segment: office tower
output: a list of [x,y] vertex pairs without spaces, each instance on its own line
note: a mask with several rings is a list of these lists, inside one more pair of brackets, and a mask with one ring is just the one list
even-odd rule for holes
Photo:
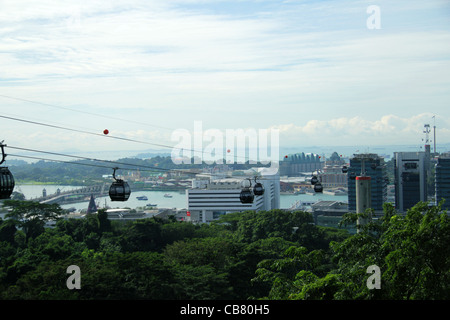
[[437,158],[437,162],[435,168],[435,183],[436,201],[436,205],[443,199],[445,199],[445,202],[442,208],[447,210],[450,209],[450,153],[441,155]]
[[350,166],[348,169],[347,177],[348,181],[348,194],[349,212],[356,212],[356,176],[363,176],[370,177],[371,200],[370,200],[372,209],[376,211],[382,211],[384,202],[387,202],[387,174],[384,159],[376,154],[366,153],[368,154],[355,154],[350,160]]
[[[358,176],[355,178],[356,202],[356,213],[366,213],[366,210],[372,208],[371,201],[371,194],[372,196],[371,187],[371,176]],[[358,224],[358,232],[361,230],[359,226],[365,224],[372,219],[371,215],[366,218],[358,217],[357,226]]]
[[405,212],[416,204],[421,201],[427,201],[427,175],[429,159],[427,160],[427,152],[394,152],[394,168],[395,190],[395,203],[396,209],[400,212]]

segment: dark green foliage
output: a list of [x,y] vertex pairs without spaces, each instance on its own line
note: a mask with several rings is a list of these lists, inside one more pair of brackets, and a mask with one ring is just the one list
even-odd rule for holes
[[238,241],[247,243],[251,243],[265,238],[278,237],[285,239],[287,241],[294,241],[310,249],[319,248],[326,248],[328,245],[324,238],[324,231],[313,224],[313,218],[311,214],[301,211],[295,211],[293,212],[281,210],[272,210],[268,211],[261,211],[257,212],[251,211],[235,214],[229,218],[227,214],[222,221],[228,223]]
[[63,212],[59,205],[55,204],[43,204],[31,201],[9,200],[5,200],[2,206],[11,208],[11,212],[5,215],[5,217],[9,218],[19,227],[25,232],[25,241],[38,236],[44,231],[44,227],[46,222],[59,219]]
[[[387,299],[391,300],[424,299],[450,299],[450,285],[450,219],[446,212],[442,212],[440,206],[430,207],[424,203],[418,203],[415,207],[411,208],[405,216],[397,214],[391,205],[385,204],[384,216],[361,227],[361,232],[339,242],[333,242],[329,253],[330,271],[320,274],[320,269],[311,265],[298,265],[295,269],[299,272],[294,275],[291,269],[285,269],[285,265],[299,264],[308,262],[309,257],[314,251],[293,256],[287,251],[282,259],[260,263],[255,281],[268,281],[273,284],[268,298],[279,299]],[[367,284],[368,275],[367,268],[372,265],[378,265],[381,273],[381,289],[368,289]],[[347,215],[346,221],[354,221],[358,216]]]
[[[326,300],[339,299],[450,299],[450,224],[448,215],[438,207],[429,208],[424,204],[418,204],[404,216],[397,214],[392,206],[386,205],[384,216],[361,227],[361,233],[350,235],[342,229],[316,227],[309,212],[274,210],[263,212],[245,212],[226,215],[212,224],[196,225],[171,219],[165,220],[153,218],[138,220],[123,224],[111,222],[104,211],[78,219],[59,219],[55,228],[44,228],[45,221],[59,217],[60,208],[23,201],[5,202],[12,210],[7,220],[0,220],[0,299],[157,299],[303,299]],[[366,287],[367,267],[375,264],[381,268],[381,290],[371,290]],[[69,290],[66,285],[67,269],[71,265],[78,265],[81,271],[81,290]],[[356,221],[356,216],[349,214],[343,219],[348,222]]]

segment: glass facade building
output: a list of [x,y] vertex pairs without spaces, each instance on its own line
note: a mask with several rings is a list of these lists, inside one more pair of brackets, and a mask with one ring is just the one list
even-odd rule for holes
[[395,205],[397,210],[401,212],[405,212],[416,204],[421,201],[427,201],[427,174],[429,163],[427,160],[427,153],[423,152],[395,152],[394,157],[395,193]]
[[371,177],[371,207],[376,211],[382,211],[383,205],[387,200],[387,189],[388,181],[386,167],[384,159],[376,154],[355,154],[350,160],[350,164],[347,175],[348,183],[348,208],[350,212],[356,212],[356,177],[364,174]]
[[450,154],[449,154],[438,157],[437,162],[435,168],[435,183],[436,201],[437,205],[442,199],[446,199],[443,206],[443,209],[450,210]]

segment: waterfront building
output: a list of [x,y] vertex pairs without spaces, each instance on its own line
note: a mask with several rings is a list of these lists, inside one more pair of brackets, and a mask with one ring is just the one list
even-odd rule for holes
[[332,188],[347,188],[347,174],[342,172],[342,165],[335,165],[331,164],[323,167],[322,171],[319,174],[320,179],[321,183],[325,189]]
[[275,175],[262,175],[258,181],[263,184],[265,191],[263,195],[259,196],[255,196],[253,203],[241,203],[240,196],[243,181],[248,178],[252,179],[252,184],[254,185],[253,176],[234,178],[223,178],[197,179],[193,181],[192,188],[186,190],[187,206],[186,221],[207,223],[214,220],[227,213],[251,210],[259,211],[263,210],[280,209],[280,179],[278,174]]
[[437,205],[442,199],[446,199],[443,206],[443,209],[448,210],[450,209],[450,152],[442,155],[437,158],[437,162],[435,166],[435,188],[436,203]]
[[421,201],[427,201],[427,176],[429,160],[426,152],[394,152],[394,168],[395,190],[395,203],[396,209],[400,212],[405,212],[416,204]]
[[306,172],[310,173],[322,169],[323,165],[320,159],[320,155],[314,154],[297,153],[293,154],[286,155],[280,163],[279,169],[280,171],[280,176],[286,176],[297,177],[303,175],[301,174]]
[[376,154],[367,153],[365,154],[355,154],[350,160],[350,164],[347,175],[348,193],[348,208],[350,212],[356,212],[356,177],[363,175],[370,177],[371,185],[370,187],[371,191],[371,208],[380,213],[383,209],[383,205],[387,200],[387,187],[388,181],[386,167],[384,159]]

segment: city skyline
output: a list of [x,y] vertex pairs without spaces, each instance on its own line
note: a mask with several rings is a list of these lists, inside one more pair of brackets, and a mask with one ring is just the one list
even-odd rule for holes
[[[450,143],[450,73],[450,4],[445,1],[319,1],[223,1],[177,0],[168,2],[154,1],[68,1],[65,5],[49,0],[37,3],[30,1],[3,1],[0,16],[0,93],[1,115],[53,125],[48,127],[1,118],[1,138],[7,145],[51,151],[78,150],[85,152],[118,151],[135,150],[147,150],[152,146],[135,144],[131,140],[176,146],[170,138],[173,131],[179,129],[193,130],[194,122],[201,121],[206,129],[279,129],[281,148],[316,146],[353,146],[357,149],[377,145],[422,145],[424,123],[437,126],[437,144]],[[367,24],[372,15],[367,9],[372,6],[379,8],[380,29],[369,29]],[[120,142],[100,136],[105,128],[112,135],[130,140]],[[97,138],[80,131],[99,133]],[[60,126],[79,131],[61,131]]]

